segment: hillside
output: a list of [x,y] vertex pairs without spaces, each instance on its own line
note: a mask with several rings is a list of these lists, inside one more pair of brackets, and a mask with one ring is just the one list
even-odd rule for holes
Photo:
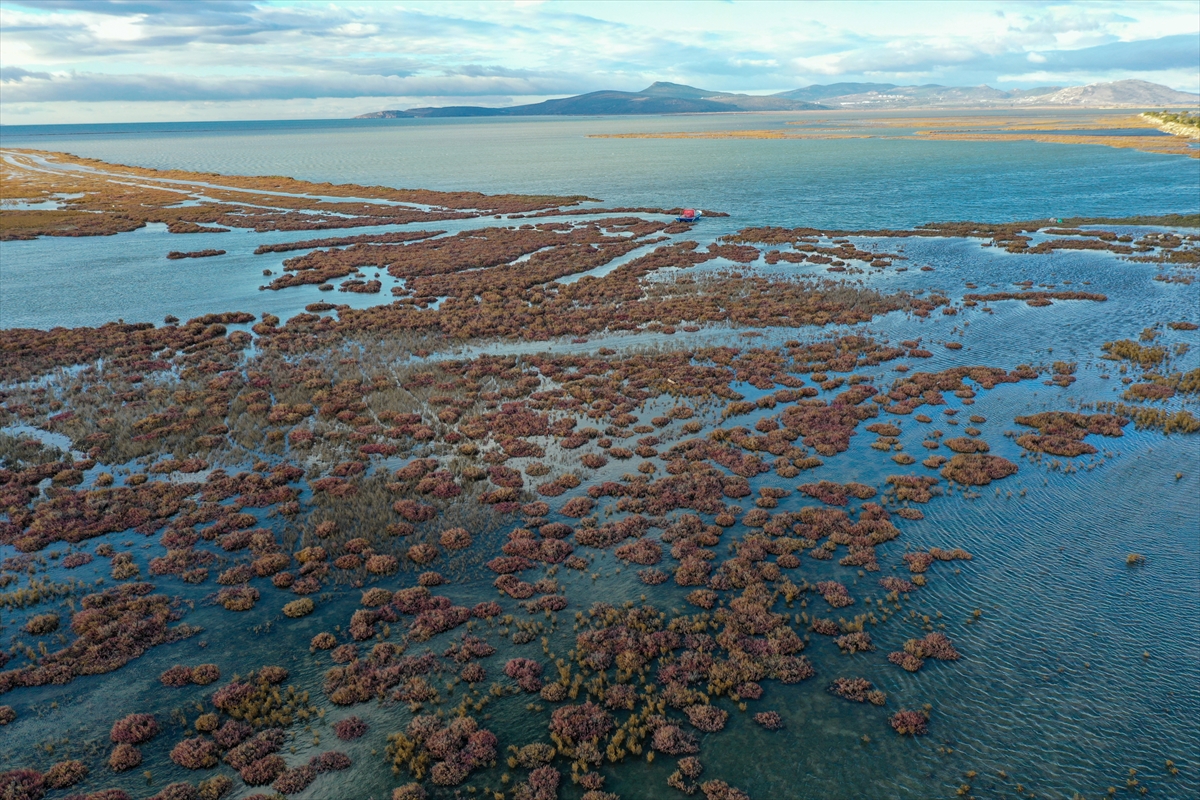
[[840,83],[810,86],[769,95],[753,95],[714,91],[668,82],[656,82],[640,92],[605,90],[530,104],[505,107],[462,106],[428,107],[373,112],[356,118],[403,118],[410,117],[647,115],[763,111],[828,110],[846,108],[969,108],[1041,106],[1110,107],[1137,107],[1156,108],[1200,105],[1200,96],[1141,80],[1126,80],[1072,87],[1048,86],[1003,91],[988,86],[956,87],[933,84],[914,86],[874,83]]
[[1161,85],[1141,80],[1124,80],[1108,83],[1100,83],[1077,87],[1067,87],[1039,98],[1029,98],[1024,102],[1035,102],[1050,105],[1100,106],[1127,106],[1150,107],[1194,105],[1200,102],[1200,95],[1177,91]]
[[1124,80],[1076,87],[1049,86],[1010,90],[999,90],[985,85],[974,87],[954,87],[938,85],[904,86],[889,84],[842,83],[824,86],[816,85],[780,93],[773,96],[810,101],[837,108],[999,107],[1022,106],[1136,107],[1194,106],[1200,102],[1200,95],[1177,91],[1161,85],[1139,80]]
[[608,115],[646,115],[778,110],[785,111],[822,109],[827,107],[802,100],[779,96],[759,96],[711,91],[673,83],[657,82],[641,92],[627,92],[607,90],[532,104],[495,108],[475,106],[422,107],[398,111],[385,111],[362,115],[359,118],[497,116],[569,115],[574,116]]

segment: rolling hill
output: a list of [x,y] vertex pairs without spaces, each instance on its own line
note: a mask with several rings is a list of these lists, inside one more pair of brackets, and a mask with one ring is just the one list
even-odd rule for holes
[[1200,95],[1177,91],[1161,85],[1139,80],[1125,80],[1071,87],[1051,86],[1001,91],[988,86],[960,87],[936,85],[906,86],[878,83],[839,83],[809,86],[765,96],[713,91],[669,82],[656,82],[640,92],[605,90],[530,104],[505,107],[464,106],[427,107],[373,112],[355,118],[365,119],[429,117],[650,115],[733,112],[853,109],[1035,107],[1046,106],[1159,108],[1200,106]]

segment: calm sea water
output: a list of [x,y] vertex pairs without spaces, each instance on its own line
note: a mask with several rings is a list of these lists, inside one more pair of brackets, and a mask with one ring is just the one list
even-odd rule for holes
[[[967,282],[1004,289],[1025,278],[1106,293],[1108,303],[995,304],[996,312],[913,320],[893,315],[856,329],[894,340],[922,336],[936,356],[917,368],[1078,361],[1077,383],[1066,389],[1029,382],[980,393],[974,406],[993,452],[1021,463],[1021,472],[974,498],[935,498],[922,522],[897,521],[904,536],[880,549],[886,575],[906,547],[963,546],[975,559],[936,567],[911,608],[943,618],[964,659],[908,675],[881,658],[919,630],[897,619],[873,631],[880,652],[848,658],[821,636],[806,650],[819,676],[794,688],[772,684],[752,710],[777,709],[788,727],[767,734],[734,708],[727,730],[701,740],[706,771],[763,798],[942,798],[968,782],[977,797],[1050,797],[1141,796],[1124,788],[1132,770],[1154,798],[1190,798],[1200,793],[1200,438],[1128,431],[1124,438],[1095,442],[1113,455],[1070,475],[1026,462],[1005,432],[1016,415],[1118,397],[1098,345],[1160,322],[1198,318],[1200,287],[1152,281],[1157,269],[1090,252],[1018,257],[968,241],[908,239],[889,243],[934,272],[887,273],[863,278],[883,289],[934,287],[959,298]],[[1028,143],[919,142],[882,139],[814,141],[588,139],[589,133],[767,127],[796,114],[632,119],[373,121],[0,129],[2,146],[56,150],[136,165],[439,189],[587,194],[613,205],[692,205],[728,211],[732,218],[704,220],[691,234],[703,242],[747,225],[903,226],[948,219],[1005,220],[1075,215],[1124,215],[1196,210],[1200,193],[1200,162],[1108,148]],[[102,768],[108,725],[127,710],[171,711],[209,693],[200,687],[162,692],[156,675],[174,663],[216,662],[226,677],[262,663],[282,663],[334,720],[356,712],[373,726],[361,741],[343,747],[357,763],[344,778],[321,777],[301,798],[386,797],[395,783],[384,761],[385,737],[409,718],[404,706],[330,707],[318,690],[329,659],[308,655],[309,637],[350,619],[359,591],[336,586],[317,614],[299,621],[282,620],[278,608],[292,597],[266,588],[256,609],[237,616],[199,603],[185,620],[208,628],[202,637],[154,650],[119,672],[2,697],[22,715],[0,738],[0,763],[43,767],[69,754],[89,761],[102,777],[90,788],[119,785],[141,798],[172,780],[196,779],[165,758],[181,727],[144,748],[152,786],[139,774],[111,777]],[[310,238],[313,233],[204,235],[204,246],[228,249],[228,256],[183,263],[164,260],[180,239],[155,227],[113,237],[0,244],[0,325],[42,328],[240,309],[289,315],[319,296],[314,288],[259,293],[263,267],[277,267],[282,255],[252,256],[259,243]],[[931,735],[914,741],[892,735],[882,710],[834,699],[822,687],[835,676],[866,676],[890,694],[889,711],[933,704]],[[609,556],[596,561],[605,579],[560,574],[575,611],[595,599],[636,600],[644,592],[661,607],[682,606],[682,592],[668,585],[649,591]],[[829,460],[816,478],[879,484],[896,469],[860,431],[849,451]],[[607,788],[628,799],[664,797],[673,758],[612,769]],[[544,737],[547,712],[528,712],[522,695],[493,704],[489,725],[525,742]],[[1198,333],[1165,330],[1161,342],[1191,347],[1177,362],[1183,370],[1200,365]],[[495,595],[482,576],[449,587],[445,592],[466,605]],[[855,581],[847,569],[804,559],[803,578]],[[335,739],[327,726],[317,726],[323,745],[299,735],[290,764],[329,747]],[[671,338],[669,345],[736,341],[736,331],[718,330]],[[829,334],[829,330],[767,330],[762,344]],[[162,590],[201,602],[205,593],[169,577],[156,580]],[[907,419],[901,439],[907,452],[921,453],[921,428]],[[142,569],[162,548],[140,538],[134,551]],[[554,351],[594,349],[606,340],[553,344]],[[663,343],[663,337],[617,337],[616,345]],[[380,585],[410,586],[416,574],[408,570]],[[1146,553],[1145,568],[1128,569],[1126,554]],[[337,293],[337,302],[373,303],[381,299]],[[851,592],[878,595],[869,574]],[[107,575],[99,558],[76,576]],[[544,348],[496,344],[490,351],[531,351]],[[966,345],[954,354],[939,345],[953,337]],[[793,494],[779,511],[811,502]],[[1168,777],[1164,760],[1175,760],[1181,775]],[[499,653],[528,656],[536,644]],[[975,608],[984,613],[977,624],[963,624]],[[565,654],[569,629],[553,645]],[[880,367],[879,385],[898,375]],[[3,619],[13,631],[24,612]],[[754,484],[782,483],[769,473]],[[274,620],[270,636],[254,629]],[[580,795],[568,782],[561,796]]]
[[862,140],[725,140],[595,139],[588,134],[781,128],[789,121],[813,117],[794,113],[518,120],[333,120],[329,121],[36,127],[0,127],[0,145],[65,151],[118,163],[251,175],[280,174],[308,180],[488,192],[587,194],[615,205],[704,207],[726,211],[749,224],[811,225],[818,227],[902,227],[943,220],[1007,221],[1055,216],[1159,213],[1197,208],[1200,161],[1096,146],[1071,146],[1031,143],[929,142],[881,138]]

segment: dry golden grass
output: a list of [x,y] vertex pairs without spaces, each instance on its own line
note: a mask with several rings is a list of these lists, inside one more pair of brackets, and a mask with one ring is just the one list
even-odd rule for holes
[[485,195],[477,192],[442,192],[420,189],[400,189],[383,186],[366,187],[354,184],[315,183],[282,176],[243,176],[175,170],[164,170],[109,163],[66,153],[19,149],[5,151],[10,155],[27,154],[40,156],[56,164],[85,168],[107,176],[134,177],[167,183],[182,182],[219,183],[219,186],[268,192],[335,197],[362,198],[434,205],[446,208],[479,210],[491,213],[516,213],[576,204],[589,198],[582,196]]
[[1178,137],[1152,136],[1112,136],[1090,135],[1052,134],[1031,131],[1027,133],[991,133],[971,132],[919,131],[918,137],[924,139],[970,141],[1035,141],[1043,143],[1097,145],[1171,155],[1181,155],[1200,159],[1200,150],[1189,147],[1187,141]]
[[[259,230],[313,230],[398,224],[539,211],[578,204],[584,197],[497,195],[311,183],[283,177],[224,176],[178,170],[163,171],[106,163],[65,154],[27,150],[4,150],[7,160],[0,165],[0,198],[6,203],[0,214],[0,239],[28,239],[40,236],[80,236],[107,235],[132,230],[153,222],[166,223],[172,233],[195,233],[235,227]],[[18,202],[33,203],[57,199],[58,209],[32,209],[16,207]],[[191,206],[178,205],[187,200],[199,201]],[[420,204],[428,209],[395,203]]]
[[[784,123],[790,126],[812,126],[800,130],[796,128],[594,134],[592,138],[641,139],[752,139],[775,140],[889,138],[998,142],[1035,141],[1046,143],[1096,145],[1200,158],[1200,150],[1190,147],[1186,137],[1154,135],[1150,132],[1157,129],[1153,121],[1138,115],[1103,112],[1081,115],[1031,111],[1020,115],[968,115],[876,117],[825,115],[818,119],[803,119]],[[1145,127],[1147,136],[1054,133],[1065,129],[1098,131]]]

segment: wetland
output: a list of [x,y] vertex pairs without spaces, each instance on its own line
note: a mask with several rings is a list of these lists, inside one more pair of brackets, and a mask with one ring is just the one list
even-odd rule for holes
[[[695,137],[588,138],[597,125],[662,127],[681,120],[355,121],[344,129],[4,131],[0,251],[0,797],[57,798],[1181,798],[1200,792],[1200,162],[1174,151],[1023,137],[739,138],[745,118],[684,122]],[[466,163],[431,165],[413,155],[433,139],[449,146],[512,136],[513,152],[492,171]],[[1086,119],[1040,120],[1044,136],[1086,129]],[[836,165],[822,183],[803,175],[814,160]],[[682,205],[707,209],[695,225],[675,220]],[[976,131],[974,119],[912,129]]]

